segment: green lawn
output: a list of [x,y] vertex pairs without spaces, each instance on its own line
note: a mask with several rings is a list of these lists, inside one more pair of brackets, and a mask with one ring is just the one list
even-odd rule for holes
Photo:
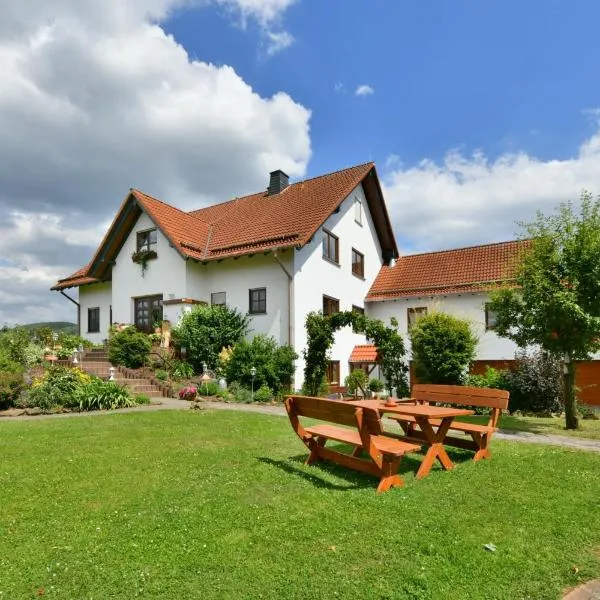
[[[501,416],[499,427],[504,430],[511,430],[522,431],[539,434],[545,434],[586,438],[600,440],[600,420],[589,420],[579,419],[579,429],[575,430],[566,430],[564,417],[552,417],[548,418],[517,416],[513,416],[505,414]],[[459,419],[484,424],[488,422],[489,417],[476,416]]]
[[[600,575],[600,478],[600,455],[537,445],[494,442],[492,461],[473,463],[466,454],[452,454],[461,461],[452,473],[436,469],[423,481],[413,479],[418,458],[408,457],[403,466],[407,487],[376,496],[374,479],[329,465],[305,467],[302,463],[306,453],[284,417],[220,411],[162,411],[33,421],[0,422],[0,599],[65,598],[255,599],[385,598],[412,599],[557,599],[564,589]],[[497,552],[485,551],[486,543],[496,544]]]

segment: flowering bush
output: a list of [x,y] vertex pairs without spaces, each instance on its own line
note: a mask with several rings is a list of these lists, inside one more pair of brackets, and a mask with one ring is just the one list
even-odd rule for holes
[[196,398],[197,392],[197,388],[193,386],[189,386],[182,388],[179,392],[179,398],[183,400],[193,400]]

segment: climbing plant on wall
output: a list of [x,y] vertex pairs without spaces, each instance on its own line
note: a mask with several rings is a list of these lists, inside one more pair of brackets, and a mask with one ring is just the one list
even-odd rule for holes
[[352,311],[337,312],[330,316],[325,316],[319,312],[312,312],[307,315],[305,324],[307,332],[307,347],[303,352],[305,360],[304,386],[310,395],[317,395],[326,373],[328,353],[334,341],[335,332],[339,329],[351,325],[355,333],[365,334],[368,339],[377,347],[380,360],[381,370],[387,382],[389,388],[395,388],[398,394],[405,396],[408,392],[407,375],[408,367],[404,359],[405,351],[404,341],[398,331],[398,323],[393,317],[390,321],[390,326],[386,326],[383,322]]

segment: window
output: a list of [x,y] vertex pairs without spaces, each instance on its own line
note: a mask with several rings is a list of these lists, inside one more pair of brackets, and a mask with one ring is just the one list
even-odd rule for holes
[[219,292],[215,293],[211,293],[211,305],[226,305],[226,292]]
[[339,385],[340,381],[340,361],[329,361],[327,364],[327,371],[326,375],[328,384],[336,385],[335,384]]
[[156,228],[138,232],[137,233],[137,250],[155,250],[157,245],[157,232]]
[[357,313],[363,315],[365,314],[365,311],[363,307],[355,306],[357,305],[352,305],[352,312]]
[[157,295],[153,296],[147,296],[134,299],[134,322],[136,326],[140,331],[151,332],[157,323],[162,322],[163,316],[163,302],[162,295]]
[[364,255],[353,248],[352,251],[352,273],[359,277],[364,278]]
[[88,327],[87,329],[88,333],[96,333],[100,332],[100,307],[95,307],[93,308],[88,308]]
[[356,223],[362,225],[362,203],[360,199],[356,198],[355,197],[354,204],[354,211],[355,219]]
[[339,300],[328,296],[323,295],[323,313],[325,316],[329,316],[335,313],[339,313]]
[[266,288],[258,288],[254,289],[249,289],[249,314],[261,314],[266,313]]
[[337,264],[339,264],[339,239],[334,235],[326,230],[323,230],[323,258],[324,258]]
[[491,304],[487,303],[485,305],[485,330],[493,330],[496,328],[497,316],[496,312],[491,309]]
[[419,318],[427,315],[427,307],[418,307],[414,308],[407,308],[407,317],[408,329],[410,330],[411,328],[416,322]]

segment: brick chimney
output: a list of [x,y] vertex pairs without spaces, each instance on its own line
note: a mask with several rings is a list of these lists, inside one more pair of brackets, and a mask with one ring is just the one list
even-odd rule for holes
[[276,170],[270,173],[270,181],[267,192],[269,196],[270,195],[278,194],[279,193],[289,186],[289,177],[286,173],[281,170]]

